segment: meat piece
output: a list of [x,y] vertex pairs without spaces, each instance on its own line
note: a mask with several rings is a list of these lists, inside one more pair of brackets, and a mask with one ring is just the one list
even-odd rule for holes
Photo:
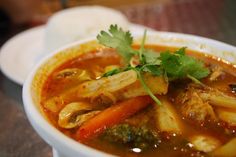
[[227,119],[231,119],[230,122],[234,121],[236,106],[236,98],[232,96],[230,96],[224,93],[217,89],[212,88],[204,85],[205,86],[199,86],[195,84],[190,84],[186,90],[182,92],[181,92],[177,98],[177,102],[182,105],[181,107],[181,111],[184,116],[198,121],[211,120],[216,120],[215,112],[214,111],[212,107],[212,106],[221,107],[225,108],[229,110],[234,110],[234,113],[224,112],[220,110],[219,111],[217,115],[218,118],[224,121]]
[[198,121],[213,120],[217,119],[216,118],[215,114],[213,110],[212,106],[210,106],[208,102],[204,102],[199,96],[196,92],[192,92],[194,93],[191,93],[191,98],[185,102],[181,108],[181,111],[184,116]]
[[207,152],[211,152],[213,151],[220,146],[221,146],[221,144],[219,140],[215,138],[209,136],[203,135],[198,135],[191,137],[190,140],[194,147],[196,149],[200,151]]
[[195,120],[199,122],[202,122],[206,120],[215,120],[217,119],[213,109],[211,105],[206,101],[203,100],[199,95],[200,91],[201,93],[200,89],[196,88],[196,86],[194,85],[190,85],[185,92],[182,93],[177,97],[177,101],[180,105],[181,103],[181,112],[183,116]]

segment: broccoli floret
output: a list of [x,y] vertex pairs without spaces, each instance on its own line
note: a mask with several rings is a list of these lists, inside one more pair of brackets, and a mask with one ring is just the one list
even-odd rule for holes
[[151,147],[155,147],[158,145],[159,137],[157,133],[153,131],[152,131],[145,126],[139,127],[132,126],[128,124],[118,124],[120,125],[116,125],[111,128],[108,129],[103,133],[102,138],[111,142],[123,144],[127,145],[132,148],[139,148],[143,150],[144,149]]

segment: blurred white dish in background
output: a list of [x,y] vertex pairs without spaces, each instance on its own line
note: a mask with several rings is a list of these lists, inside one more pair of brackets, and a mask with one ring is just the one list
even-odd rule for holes
[[81,6],[63,10],[56,13],[51,17],[46,25],[45,44],[45,51],[50,52],[66,44],[82,39],[89,37],[92,37],[97,35],[99,31],[103,30],[107,30],[111,24],[116,24],[125,29],[129,29],[129,22],[127,18],[120,12],[116,10],[110,8],[99,6]]
[[43,51],[43,40],[44,36],[45,28],[44,26],[40,26],[25,31],[18,34],[10,39],[1,47],[0,52],[0,63],[1,71],[9,78],[14,82],[18,84],[22,85],[28,74],[36,62],[36,59],[40,56]]
[[[0,52],[0,67],[3,73],[10,79],[14,82],[18,84],[23,85],[24,82],[29,73],[34,65],[46,54],[44,51],[44,46],[45,40],[44,42],[45,36],[44,38],[45,32],[45,26],[40,26],[25,31],[13,37],[9,40],[1,47]],[[144,29],[147,29],[151,31],[153,30],[151,29],[140,25],[132,24],[130,25],[129,26],[129,30],[133,33],[131,34],[143,33]]]
[[0,66],[3,73],[13,81],[21,85],[23,84],[28,74],[32,68],[42,57],[51,52],[63,46],[72,42],[80,40],[85,38],[94,37],[102,30],[107,30],[111,24],[116,24],[124,29],[131,30],[132,33],[141,33],[145,29],[152,30],[140,25],[131,24],[124,15],[120,12],[116,10],[109,8],[98,6],[82,6],[63,10],[56,13],[51,17],[49,19],[47,24],[43,26],[38,27],[27,30],[15,36],[6,42],[2,47],[0,51]]

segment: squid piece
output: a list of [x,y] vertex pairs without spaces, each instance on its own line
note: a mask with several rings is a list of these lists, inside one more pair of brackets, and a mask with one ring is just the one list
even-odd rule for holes
[[236,155],[235,147],[236,145],[236,138],[231,139],[228,143],[227,143],[215,150],[211,153],[212,156],[225,157],[235,157]]
[[93,111],[93,110],[89,104],[81,102],[76,102],[68,104],[60,111],[59,116],[58,123],[60,127],[70,129],[68,128],[73,128],[81,125],[86,121],[91,118],[98,114],[101,111]]
[[172,106],[172,105],[168,100],[161,98],[160,100],[162,103],[162,105],[155,105],[155,116],[157,125],[160,131],[166,132],[170,132],[180,134],[182,133],[181,124],[180,120],[175,110]]
[[219,108],[216,110],[218,115],[219,119],[227,123],[228,123],[228,125],[232,126],[236,126],[236,110],[233,110],[229,109],[231,110],[224,108]]
[[196,135],[192,137],[191,136],[190,141],[193,145],[193,146],[196,150],[206,152],[206,153],[214,151],[216,149],[221,146],[221,142],[217,139],[210,136],[204,135]]

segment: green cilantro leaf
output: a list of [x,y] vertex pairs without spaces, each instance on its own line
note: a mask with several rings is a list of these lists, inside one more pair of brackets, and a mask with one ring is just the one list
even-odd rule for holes
[[183,47],[178,50],[176,52],[175,50],[175,54],[182,56],[185,56],[185,53],[186,47]]
[[179,79],[186,78],[188,74],[197,79],[200,79],[205,77],[209,74],[209,70],[206,68],[204,66],[203,62],[200,61],[195,59],[195,58],[185,55],[185,48],[182,48],[180,49],[174,53],[166,52],[162,52],[160,56],[161,63],[161,67],[166,71],[167,75],[170,79]]
[[145,44],[147,30],[145,30],[144,33],[140,48],[138,52],[139,54],[139,59],[141,64],[144,64],[145,62],[145,58],[144,58],[143,54],[145,50],[144,46]]
[[133,37],[131,35],[129,31],[125,32],[121,29],[123,28],[118,28],[118,26],[116,25],[111,25],[109,31],[109,33],[104,31],[99,32],[101,33],[97,36],[99,43],[105,45],[105,46],[117,49],[118,53],[123,57],[126,62],[127,63],[128,63],[130,59],[133,55],[137,53],[131,46],[133,41]]
[[145,61],[146,64],[160,65],[161,61],[159,58],[160,56],[160,54],[152,50],[148,49],[147,50],[146,48],[145,53],[143,53],[143,54]]
[[159,69],[161,68],[155,65],[147,65],[149,64],[145,65],[142,67],[142,71],[146,72],[150,72],[151,74],[155,76],[159,76],[163,74],[163,70]]

